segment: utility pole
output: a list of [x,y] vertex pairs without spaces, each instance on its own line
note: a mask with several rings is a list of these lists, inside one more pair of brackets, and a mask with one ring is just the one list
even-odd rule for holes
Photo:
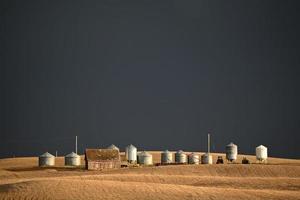
[[210,134],[208,132],[208,147],[207,145],[208,149],[208,153],[210,153]]
[[76,155],[77,153],[77,149],[78,151],[77,146],[77,135],[76,137],[75,150]]

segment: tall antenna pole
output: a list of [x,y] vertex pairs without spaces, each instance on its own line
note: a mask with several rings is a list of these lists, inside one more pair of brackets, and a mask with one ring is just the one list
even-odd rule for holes
[[208,153],[210,153],[210,134],[208,132],[208,147],[207,145],[208,149]]
[[75,150],[76,155],[77,153],[77,137],[76,135],[76,139]]

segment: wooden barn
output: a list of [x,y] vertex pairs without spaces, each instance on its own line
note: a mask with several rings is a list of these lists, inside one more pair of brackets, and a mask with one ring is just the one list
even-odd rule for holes
[[86,169],[91,170],[100,170],[105,169],[120,168],[121,166],[120,155],[118,150],[114,149],[86,149],[85,154]]

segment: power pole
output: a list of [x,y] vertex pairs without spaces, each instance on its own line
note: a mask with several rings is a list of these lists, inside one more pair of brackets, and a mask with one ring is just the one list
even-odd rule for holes
[[75,150],[76,155],[77,153],[77,149],[78,151],[77,146],[77,137],[76,135],[76,139]]
[[208,132],[208,153],[210,153],[210,134]]

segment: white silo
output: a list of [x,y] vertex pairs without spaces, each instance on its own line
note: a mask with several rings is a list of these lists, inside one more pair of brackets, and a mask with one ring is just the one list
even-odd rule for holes
[[111,144],[111,145],[106,148],[109,149],[114,149],[119,151],[119,148],[113,144]]
[[137,159],[137,148],[131,144],[130,145],[126,147],[125,152],[127,161],[130,163],[136,163]]
[[172,160],[173,157],[171,152],[167,150],[165,152],[164,150],[161,154],[161,163],[164,164],[168,164],[173,162],[173,158]]
[[194,153],[192,153],[188,155],[188,163],[191,164],[199,164],[199,155]]
[[266,147],[262,145],[261,145],[257,147],[256,148],[256,157],[258,161],[263,162],[261,161],[266,161],[268,157],[268,151],[267,147]]
[[201,158],[201,163],[204,164],[213,164],[212,154],[211,156],[209,153],[206,153],[202,155]]
[[68,166],[80,166],[81,162],[81,159],[79,155],[73,152],[65,156],[65,165]]
[[55,156],[54,156],[51,154],[47,152],[39,156],[39,165],[40,167],[47,166],[54,166],[55,164]]
[[231,142],[231,143],[226,146],[226,159],[230,161],[231,162],[237,159],[238,152],[238,148],[236,144],[235,146],[235,144]]
[[143,151],[139,153],[138,156],[138,163],[142,165],[152,165],[153,163],[152,155],[149,153],[145,151]]
[[187,155],[181,150],[180,150],[176,152],[175,155],[175,162],[178,163],[182,164],[187,163]]

